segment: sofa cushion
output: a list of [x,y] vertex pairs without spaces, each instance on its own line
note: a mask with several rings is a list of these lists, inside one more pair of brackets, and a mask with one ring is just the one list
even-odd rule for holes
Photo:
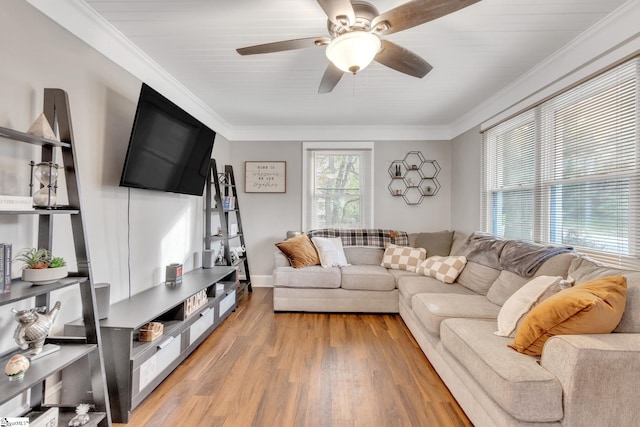
[[455,283],[453,284],[446,284],[434,278],[417,275],[407,276],[409,275],[397,278],[397,286],[400,292],[400,296],[407,305],[408,307],[412,307],[412,297],[417,294],[422,293],[443,293],[463,295],[478,295],[467,288]]
[[450,253],[454,232],[452,231],[442,231],[438,232],[420,233],[417,234],[414,246],[423,248],[427,251],[427,256],[430,257],[435,255],[440,256],[448,256]]
[[509,338],[495,336],[496,322],[492,321],[473,319],[446,319],[441,324],[441,341],[449,356],[456,359],[465,367],[467,371],[495,402],[516,419],[529,422],[551,422],[561,420],[563,416],[563,393],[561,385],[556,377],[537,363],[537,359],[515,352],[508,348]]
[[380,266],[384,252],[384,249],[375,247],[344,247],[344,253],[349,264],[356,265],[373,265]]
[[[503,305],[507,299],[531,279],[530,277],[524,277],[507,270],[502,270],[499,276],[491,286],[487,294],[487,298],[492,302],[499,305]],[[565,253],[554,256],[545,261],[536,272],[534,277],[543,275],[548,276],[558,276],[567,277],[570,264],[575,257],[575,254],[569,253]]]
[[320,265],[320,260],[315,247],[308,236],[304,233],[275,244],[287,257],[294,268],[301,268],[314,265]]
[[396,288],[398,282],[400,278],[407,277],[414,277],[419,276],[414,272],[410,272],[406,270],[387,269],[387,272],[393,276],[395,281],[396,281]]
[[627,281],[627,299],[625,311],[621,320],[614,332],[635,333],[640,333],[640,272],[621,269],[603,266],[585,257],[576,257],[571,263],[568,274],[574,279],[577,285],[596,278],[618,275],[624,276]]
[[405,270],[415,272],[417,267],[426,257],[426,251],[422,248],[415,248],[390,244],[386,247],[381,264],[382,267],[388,268]]
[[342,288],[356,290],[373,290],[386,291],[396,289],[396,282],[394,277],[384,268],[379,266],[363,265],[353,265],[347,266],[341,268],[342,276]]
[[311,266],[303,268],[283,267],[277,268],[274,272],[274,287],[316,288],[339,288],[341,283],[341,273],[339,267],[324,268],[319,266]]
[[440,256],[431,256],[421,263],[417,268],[416,273],[432,277],[449,284],[453,283],[463,269],[467,261],[465,256],[448,256],[444,257]]
[[457,231],[454,231],[453,239],[450,251],[450,255],[464,255],[464,250],[469,234]]
[[334,238],[312,237],[311,239],[317,251],[322,267],[338,267],[348,265],[344,252],[341,239],[338,237]]
[[469,260],[457,279],[457,283],[462,285],[481,295],[486,295],[488,291],[500,274],[500,270],[485,266]]
[[526,278],[507,270],[502,270],[497,278],[489,289],[486,295],[487,299],[496,304],[501,306],[519,289],[531,280],[531,278]]
[[442,321],[448,318],[466,318],[489,319],[496,319],[499,311],[500,307],[488,301],[485,296],[477,295],[467,295],[423,293],[412,296],[412,308],[415,315],[428,332],[438,337],[440,333],[440,325]]
[[519,352],[534,356],[541,355],[544,344],[549,338],[555,335],[588,334],[604,334],[612,332],[621,320],[626,302],[626,279],[622,276],[613,276],[594,280],[563,290],[550,297],[532,309],[519,326],[513,342],[509,346]]
[[500,336],[510,337],[514,337],[517,327],[532,308],[557,292],[570,286],[573,282],[565,280],[560,276],[538,276],[524,285],[513,294],[504,304],[501,308],[497,318],[498,329],[495,333]]

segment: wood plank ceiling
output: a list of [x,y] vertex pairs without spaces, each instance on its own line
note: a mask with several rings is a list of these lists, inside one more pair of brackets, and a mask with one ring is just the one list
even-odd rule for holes
[[[346,75],[331,94],[318,95],[317,88],[328,61],[322,47],[263,55],[239,56],[234,48],[274,41],[327,35],[325,14],[315,0],[189,0],[84,0],[97,12],[196,95],[232,126],[417,126],[447,126],[500,90],[623,4],[625,0],[484,0],[458,12],[416,27],[385,37],[425,58],[434,68],[424,79],[407,76],[376,63],[354,76]],[[405,0],[370,0],[382,12],[401,4]]]

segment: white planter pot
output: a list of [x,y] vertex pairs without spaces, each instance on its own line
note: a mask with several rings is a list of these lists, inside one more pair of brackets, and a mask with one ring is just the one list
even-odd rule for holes
[[50,284],[55,282],[65,277],[67,277],[68,273],[66,265],[61,267],[41,269],[22,269],[22,280],[26,282],[30,282],[35,285],[39,285]]

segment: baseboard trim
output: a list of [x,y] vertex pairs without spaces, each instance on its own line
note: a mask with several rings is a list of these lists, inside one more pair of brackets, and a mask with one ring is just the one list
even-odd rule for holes
[[273,279],[272,275],[251,275],[251,283],[253,287],[273,287]]

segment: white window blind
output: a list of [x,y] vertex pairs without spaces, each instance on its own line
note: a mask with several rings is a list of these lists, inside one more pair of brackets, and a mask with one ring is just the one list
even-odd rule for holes
[[638,160],[639,136],[639,92],[638,85],[640,58],[634,58],[515,117],[487,131],[484,136],[482,213],[484,229],[497,235],[546,243],[572,245],[578,250],[608,264],[629,267],[639,267],[638,216],[640,189]]
[[534,117],[532,113],[526,113],[514,119],[500,125],[487,138],[485,142],[485,166],[486,204],[485,210],[490,209],[491,214],[485,219],[485,228],[500,236],[517,239],[533,240],[533,217],[535,170],[535,128]]

